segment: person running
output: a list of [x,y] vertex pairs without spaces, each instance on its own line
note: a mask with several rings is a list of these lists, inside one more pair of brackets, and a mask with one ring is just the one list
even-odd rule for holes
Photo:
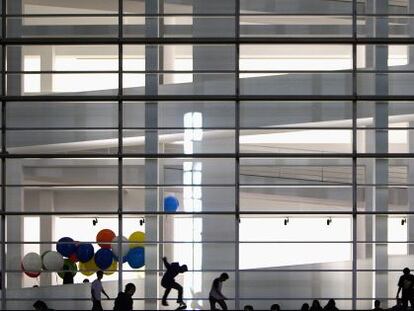
[[137,289],[133,283],[129,283],[127,284],[126,284],[124,292],[120,292],[115,300],[113,311],[132,311],[133,309],[133,302],[132,297]]
[[91,287],[91,297],[93,304],[92,311],[101,311],[103,310],[101,302],[101,293],[102,293],[108,298],[106,299],[110,299],[109,297],[103,288],[101,280],[102,280],[103,276],[103,271],[97,271],[97,279],[92,282]]
[[223,295],[222,290],[222,283],[229,279],[229,277],[227,273],[222,273],[218,278],[214,279],[209,295],[210,309],[213,310],[217,310],[216,308],[216,304],[217,302],[220,306],[222,310],[228,310],[225,300],[228,299]]
[[403,269],[403,274],[400,278],[398,284],[398,289],[396,298],[399,299],[399,295],[402,290],[401,300],[403,309],[403,310],[407,310],[408,308],[408,301],[409,301],[412,308],[414,308],[414,275],[410,274],[410,269],[407,267]]
[[177,289],[178,293],[177,303],[179,303],[179,308],[186,308],[186,304],[183,301],[183,287],[175,281],[175,277],[180,273],[183,273],[189,270],[186,265],[180,266],[178,262],[169,263],[166,257],[163,257],[163,261],[167,271],[165,272],[161,281],[161,285],[166,289],[162,298],[162,306],[168,306],[167,299],[171,289]]

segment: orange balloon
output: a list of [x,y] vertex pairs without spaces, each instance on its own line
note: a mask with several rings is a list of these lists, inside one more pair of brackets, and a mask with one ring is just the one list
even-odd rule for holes
[[114,239],[116,235],[115,234],[112,230],[108,229],[104,229],[100,231],[99,231],[96,237],[96,241],[97,241],[99,246],[102,248],[110,249],[111,247],[112,240]]

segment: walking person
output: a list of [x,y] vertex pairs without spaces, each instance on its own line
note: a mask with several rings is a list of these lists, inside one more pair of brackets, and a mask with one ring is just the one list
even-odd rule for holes
[[137,289],[133,283],[129,283],[127,284],[126,284],[124,292],[120,292],[115,300],[114,307],[113,311],[132,311],[133,309],[133,302],[132,297]]
[[400,278],[398,283],[397,300],[398,302],[400,292],[402,292],[401,299],[402,305],[402,309],[404,310],[408,310],[408,301],[410,302],[411,308],[414,308],[414,275],[410,274],[410,269],[407,267],[403,269],[403,274]]
[[222,287],[223,283],[224,282],[229,279],[229,277],[227,273],[222,273],[218,278],[214,279],[211,290],[210,291],[209,297],[210,307],[211,310],[218,310],[216,307],[216,303],[218,303],[222,310],[228,310],[225,300],[228,299],[223,295],[222,291]]
[[91,297],[93,304],[92,311],[103,311],[102,305],[101,302],[101,295],[102,293],[108,298],[106,299],[110,299],[110,298],[107,294],[103,288],[101,280],[102,280],[103,276],[103,271],[99,271],[95,274],[97,274],[97,279],[92,282],[91,287]]
[[175,277],[180,273],[183,273],[189,270],[186,265],[180,266],[178,262],[169,263],[166,257],[163,257],[163,261],[165,266],[167,270],[164,275],[161,281],[161,285],[166,289],[162,298],[162,306],[168,306],[167,299],[171,289],[177,289],[178,293],[177,303],[179,303],[179,308],[186,308],[186,304],[183,301],[183,287],[175,281]]

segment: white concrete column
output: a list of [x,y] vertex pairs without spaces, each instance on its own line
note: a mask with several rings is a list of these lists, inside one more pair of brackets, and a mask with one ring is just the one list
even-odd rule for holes
[[[412,185],[414,182],[414,161],[413,157],[408,159],[407,176],[407,183]],[[407,233],[407,240],[413,240],[414,234],[414,215],[407,215],[407,224],[408,228]],[[414,188],[409,187],[407,190],[407,207],[408,211],[414,211],[414,191],[411,190]],[[408,148],[407,152],[414,154],[414,130],[408,130]],[[409,243],[408,248],[408,254],[413,256],[414,252],[414,245]],[[410,122],[408,127],[414,127],[414,122]]]
[[[157,297],[159,297],[158,290],[158,272],[145,272],[145,298],[145,309],[159,309]],[[147,45],[145,49],[145,66],[147,71],[159,70],[159,47],[156,45]],[[159,269],[159,245],[147,245],[145,249],[145,257],[146,269],[155,271]],[[147,101],[145,104],[145,127],[158,128],[158,105],[156,101]],[[158,159],[145,159],[145,183],[154,185],[159,183],[158,172]],[[146,215],[145,219],[146,223],[146,240],[159,241],[159,223],[158,216],[154,215]],[[158,197],[158,187],[145,187],[145,210],[149,212],[155,212],[159,210]],[[145,130],[145,152],[149,154],[158,154],[158,131],[155,129]],[[151,96],[158,95],[158,74],[146,74],[145,87],[145,95]],[[146,37],[159,37],[159,24],[158,20],[152,17],[146,17]],[[145,10],[146,14],[158,14],[160,11],[160,4],[158,0],[145,0]]]
[[[389,197],[387,185],[389,180],[388,171],[388,159],[384,158],[375,158],[370,176],[369,182],[376,185],[385,185],[382,187],[377,186],[372,189],[372,194],[371,206],[367,206],[367,210],[371,210],[379,212],[388,212],[388,197]],[[384,45],[376,45],[367,48],[367,62],[374,70],[385,71],[388,69],[388,46]],[[368,151],[378,153],[387,153],[389,144],[388,139],[388,130],[378,129],[370,132],[373,137],[368,138]],[[373,241],[386,241],[388,237],[388,215],[373,215],[372,234]],[[375,244],[373,247],[373,269],[388,269],[388,244]],[[373,280],[373,297],[388,297],[388,272],[384,272],[376,271]],[[374,124],[375,128],[388,128],[388,120],[389,114],[387,101],[375,101]],[[388,21],[386,17],[380,16],[374,18],[370,29],[375,37],[388,37]],[[376,73],[373,81],[374,85],[375,95],[389,95],[388,73]],[[370,0],[368,3],[369,11],[378,14],[383,14],[388,12],[388,0]],[[388,301],[383,301],[384,306],[388,304]]]
[[[40,216],[40,241],[52,241],[54,236],[54,216]],[[50,190],[43,191],[39,191],[39,211],[46,212],[54,212],[54,192]],[[42,273],[40,276],[40,286],[45,286],[52,285],[52,273]],[[40,255],[47,251],[54,250],[53,245],[48,243],[49,244],[40,244]]]
[[[20,187],[8,187],[6,194],[6,200],[7,204],[6,207],[7,211],[20,212],[24,211],[24,190]],[[20,244],[11,244],[7,246],[6,253],[6,270],[14,270],[21,271],[20,264],[23,255],[22,251],[24,246]],[[7,222],[6,227],[7,240],[12,241],[23,241],[23,217],[11,216],[6,218]],[[23,166],[15,161],[9,161],[6,163],[7,167],[7,181],[11,184],[22,184],[23,180]],[[7,273],[7,289],[17,289],[22,287],[22,282],[23,278],[21,273]]]
[[[164,45],[163,47],[162,45],[163,70],[175,70],[176,51],[176,47],[173,45]],[[170,84],[174,82],[174,76],[171,74],[166,74],[164,75],[163,76],[163,84]]]
[[[41,71],[53,71],[54,68],[55,50],[53,46],[46,46],[44,47],[40,47],[40,54],[41,66]],[[41,92],[44,93],[52,93],[53,91],[53,75],[51,74],[42,74],[41,77]]]

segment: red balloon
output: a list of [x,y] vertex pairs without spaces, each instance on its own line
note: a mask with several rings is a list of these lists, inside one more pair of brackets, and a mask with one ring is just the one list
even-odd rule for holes
[[72,253],[74,254],[70,255],[68,259],[72,262],[75,263],[79,261],[79,260],[76,255],[76,253]]
[[41,273],[42,272],[32,272],[24,271],[23,265],[21,262],[21,270],[29,277],[34,278],[38,277]]
[[112,240],[114,239],[116,235],[115,234],[112,230],[108,229],[103,229],[98,233],[96,237],[96,241],[97,241],[99,246],[102,248],[110,249],[111,247]]

